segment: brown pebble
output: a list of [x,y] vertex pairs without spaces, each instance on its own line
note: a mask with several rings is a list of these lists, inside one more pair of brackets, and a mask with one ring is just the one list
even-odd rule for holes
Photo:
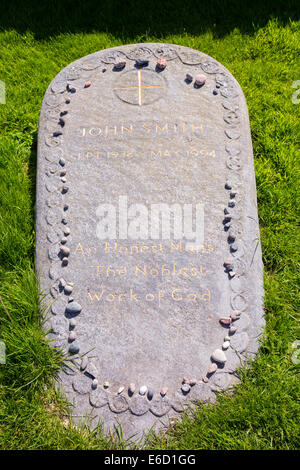
[[233,262],[231,258],[226,258],[228,259],[225,259],[223,264],[224,264],[225,267],[232,265],[232,261]]
[[229,329],[229,334],[232,335],[237,331],[237,327],[233,326],[232,325]]
[[134,383],[130,383],[128,390],[129,394],[132,394],[130,395],[134,394],[136,387]]
[[211,364],[211,365],[207,372],[208,375],[213,374],[215,371],[216,373],[216,371],[218,367],[216,363],[215,363]]
[[203,377],[202,380],[205,384],[206,383],[208,382],[208,378],[207,377]]
[[197,381],[196,379],[191,379],[190,382],[191,387],[192,386],[196,385]]
[[91,82],[90,81],[87,81],[86,83],[85,81],[84,88],[87,88],[91,86]]
[[232,322],[232,318],[230,317],[221,317],[219,320],[220,323],[226,325],[230,325]]
[[230,315],[230,316],[232,320],[236,320],[240,318],[241,314],[241,312],[237,310],[233,310]]
[[160,56],[157,60],[157,64],[158,68],[162,69],[161,70],[165,69],[167,64],[166,59],[165,59],[161,57]]
[[114,64],[114,68],[119,70],[123,69],[126,65],[126,61],[124,60],[120,60],[118,61]]
[[183,377],[183,378],[182,382],[186,384],[190,384],[190,379],[186,377]]
[[198,74],[195,78],[195,81],[196,85],[200,86],[204,85],[204,84],[206,81],[206,76],[202,74]]
[[64,246],[63,245],[60,249],[61,252],[63,256],[64,256],[68,257],[70,254],[70,249],[68,247]]
[[163,387],[160,392],[161,396],[165,396],[167,394],[168,388],[169,387]]
[[77,336],[76,332],[72,331],[71,333],[70,331],[69,337],[69,341],[74,341],[77,337]]

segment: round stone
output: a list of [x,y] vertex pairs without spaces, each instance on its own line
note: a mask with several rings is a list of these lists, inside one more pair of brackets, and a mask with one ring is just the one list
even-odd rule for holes
[[216,89],[214,89],[213,92],[214,95],[218,95],[218,90]]
[[163,398],[167,393],[168,391],[168,387],[163,387],[160,392],[160,394]]
[[103,384],[104,389],[105,388],[108,388],[110,385],[111,384],[107,381],[106,380]]
[[67,242],[67,238],[65,237],[64,236],[61,240],[61,244],[66,244]]
[[131,395],[133,395],[135,391],[136,387],[134,383],[130,383],[128,390],[128,394]]
[[59,164],[62,166],[66,165],[65,164],[65,159],[64,158],[60,158],[59,160]]
[[230,345],[230,341],[225,341],[222,346],[223,349],[226,350],[228,349]]
[[166,59],[165,59],[161,57],[160,56],[157,60],[157,64],[158,68],[162,70],[165,69],[167,64]]
[[190,385],[188,384],[183,384],[181,388],[182,392],[185,394],[189,393],[189,392],[191,389]]
[[214,361],[221,364],[225,364],[225,363],[227,360],[225,353],[221,350],[220,349],[216,349],[211,356]]
[[75,354],[79,353],[80,347],[79,349],[79,345],[75,342],[73,342],[69,347],[69,351],[71,354]]
[[117,393],[120,394],[124,391],[125,387],[123,386],[119,387],[119,388]]
[[189,385],[191,386],[195,386],[197,382],[197,381],[194,377],[192,380],[191,378]]
[[91,86],[91,82],[90,81],[87,81],[86,83],[85,81],[84,88],[87,88]]
[[70,233],[71,232],[69,227],[65,227],[63,230],[65,235],[69,235]]
[[78,324],[77,323],[76,319],[72,318],[69,323],[69,326],[72,328],[76,328],[74,327]]
[[154,395],[154,393],[152,389],[148,389],[147,396],[148,400],[152,400],[152,399]]
[[140,57],[136,59],[136,65],[139,66],[145,66],[149,64],[149,59],[147,58]]
[[145,395],[147,391],[147,386],[144,385],[140,387],[139,392],[140,395]]
[[74,301],[69,303],[68,304],[66,307],[66,313],[70,314],[75,315],[79,314],[81,312],[82,308],[80,304]]
[[211,365],[207,372],[208,375],[215,373],[217,369],[218,368],[216,363],[215,363],[211,364]]
[[231,319],[234,321],[239,319],[241,315],[241,312],[238,310],[233,310],[230,315]]
[[69,285],[67,285],[66,287],[65,285],[64,292],[66,295],[70,295],[72,293],[73,289],[73,287]]
[[203,86],[205,84],[206,80],[206,76],[202,74],[198,74],[197,76],[196,74],[195,80],[195,84],[199,86]]
[[57,136],[63,135],[63,132],[59,130],[55,131],[53,133],[54,138],[55,137],[59,137]]
[[77,335],[75,331],[71,331],[69,334],[68,338],[70,342],[71,340],[71,342],[74,341],[77,337]]
[[93,379],[92,384],[92,388],[95,389],[97,388],[98,384],[98,380],[97,379]]
[[59,283],[60,287],[64,288],[66,286],[66,282],[64,278],[60,278],[59,281]]
[[228,258],[224,260],[224,266],[227,267],[231,265],[232,265],[233,260],[230,258]]
[[70,93],[75,93],[76,91],[76,90],[75,86],[69,83],[68,82],[67,88]]
[[120,60],[118,61],[114,64],[114,68],[118,70],[122,70],[126,65],[126,61],[124,60]]
[[232,321],[232,318],[228,317],[221,317],[219,320],[220,323],[224,325],[230,325]]
[[68,264],[68,258],[66,257],[65,256],[62,260],[62,264],[65,266],[69,265]]
[[186,81],[191,82],[193,80],[193,76],[189,73],[187,73],[186,76]]

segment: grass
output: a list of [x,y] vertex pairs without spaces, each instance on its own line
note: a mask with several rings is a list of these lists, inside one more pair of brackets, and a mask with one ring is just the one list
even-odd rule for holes
[[39,112],[45,90],[54,76],[71,61],[98,50],[117,45],[144,41],[177,43],[203,51],[223,63],[235,76],[242,86],[248,103],[254,151],[258,201],[264,265],[266,325],[265,335],[260,355],[250,367],[240,372],[241,382],[232,396],[221,394],[214,406],[199,406],[193,418],[186,416],[164,435],[150,435],[145,447],[149,449],[299,449],[299,368],[292,362],[293,342],[299,338],[299,297],[297,287],[299,233],[296,226],[299,202],[297,174],[299,158],[297,145],[299,106],[292,102],[293,82],[300,79],[299,60],[299,12],[296,1],[268,1],[261,2],[219,1],[202,3],[173,1],[157,2],[135,1],[87,2],[28,2],[2,1],[0,7],[0,79],[6,83],[6,104],[0,106],[0,339],[6,343],[7,365],[0,365],[0,449],[122,449],[128,445],[121,436],[104,436],[99,427],[91,433],[86,422],[77,430],[68,414],[66,404],[51,384],[63,361],[61,354],[50,347],[41,328],[38,288],[34,272],[34,220],[36,145]]

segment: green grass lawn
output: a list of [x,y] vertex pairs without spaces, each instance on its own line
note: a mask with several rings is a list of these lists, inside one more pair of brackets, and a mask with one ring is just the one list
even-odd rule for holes
[[77,430],[68,415],[66,404],[52,386],[53,380],[63,361],[62,356],[48,345],[41,327],[38,288],[34,270],[34,233],[36,148],[39,113],[44,93],[53,77],[70,62],[98,50],[118,45],[139,42],[169,42],[191,47],[209,54],[225,65],[241,84],[248,103],[254,152],[264,267],[266,328],[260,355],[250,367],[240,372],[241,382],[233,395],[222,394],[213,406],[199,406],[193,418],[186,416],[164,435],[150,436],[145,448],[159,449],[299,449],[299,369],[292,359],[294,341],[300,339],[298,321],[297,248],[299,237],[296,225],[299,202],[297,189],[299,118],[300,105],[292,102],[293,82],[300,79],[299,55],[300,41],[297,1],[216,1],[212,2],[156,1],[90,1],[14,2],[3,0],[0,5],[0,79],[6,83],[6,104],[0,104],[0,338],[6,343],[7,365],[0,365],[0,449],[118,449],[127,447],[121,436],[103,436],[100,428],[90,432],[86,424]]

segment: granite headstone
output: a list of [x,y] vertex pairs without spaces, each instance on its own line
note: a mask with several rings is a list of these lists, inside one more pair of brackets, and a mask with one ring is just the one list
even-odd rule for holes
[[161,426],[196,401],[213,401],[216,391],[228,389],[237,381],[235,370],[248,358],[257,353],[263,325],[263,283],[252,147],[246,102],[239,84],[221,64],[201,52],[177,45],[161,44],[137,44],[99,51],[70,64],[55,77],[45,94],[39,122],[36,225],[36,261],[46,314],[46,323],[53,346],[62,348],[71,358],[59,377],[62,389],[74,407],[74,416],[91,416],[95,425],[101,418],[107,431],[119,422],[127,435]]

